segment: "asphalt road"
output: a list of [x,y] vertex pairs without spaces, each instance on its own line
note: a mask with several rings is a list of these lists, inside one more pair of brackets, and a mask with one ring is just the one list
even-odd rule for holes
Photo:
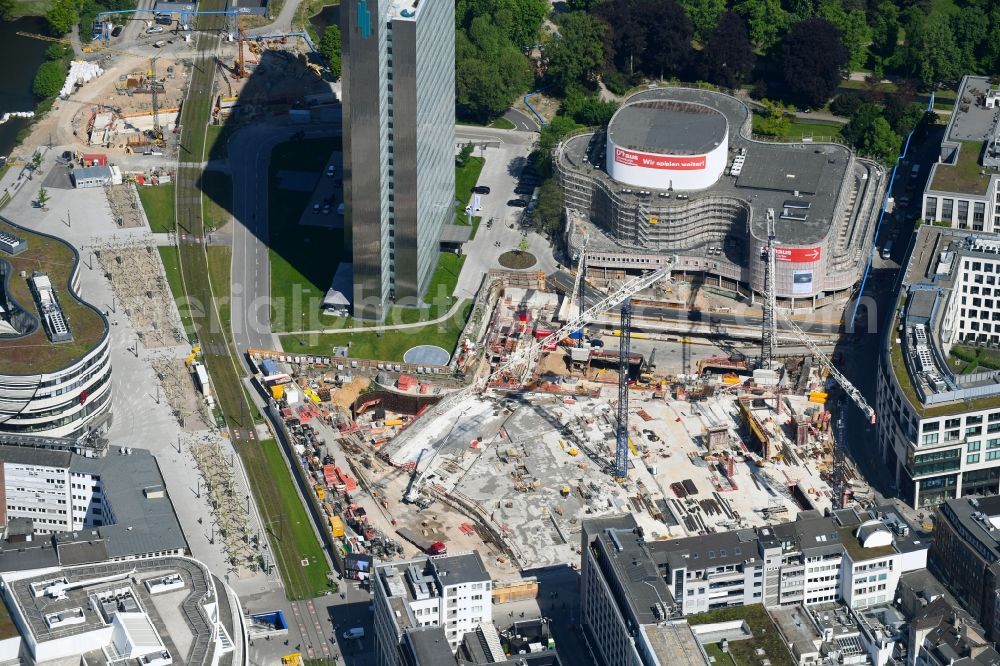
[[[268,247],[268,174],[271,152],[274,146],[290,139],[302,127],[294,126],[283,127],[262,125],[245,128],[236,133],[229,144],[230,165],[233,182],[233,242],[232,267],[233,299],[231,311],[231,323],[234,342],[241,353],[250,347],[269,349],[280,349],[277,337],[272,334],[270,322],[270,273]],[[329,137],[340,133],[340,124],[306,130],[306,138]]]

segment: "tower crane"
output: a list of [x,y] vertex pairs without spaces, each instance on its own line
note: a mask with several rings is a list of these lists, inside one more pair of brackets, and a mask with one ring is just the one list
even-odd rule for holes
[[[586,272],[586,252],[589,241],[589,234],[585,234],[579,256],[577,273],[573,289],[571,293],[571,298],[578,298],[578,313],[582,315],[585,309],[584,294],[586,281],[584,276]],[[582,346],[583,342],[582,330],[581,335],[576,346]]]
[[[507,373],[514,373],[523,384],[529,374],[532,362],[536,355],[548,345],[562,340],[572,332],[591,322],[605,312],[624,302],[628,308],[630,321],[631,303],[632,296],[669,276],[677,259],[672,258],[657,269],[633,278],[625,283],[616,291],[568,321],[559,329],[540,340],[535,341],[514,351],[502,365],[484,378],[475,381],[463,389],[446,395],[421,418],[424,423],[429,422],[451,410],[469,396],[487,387],[489,383]],[[420,460],[427,459],[423,469],[416,469],[403,499],[408,502],[414,502],[419,495],[423,476],[431,466],[437,454],[437,447],[429,456],[420,455]],[[416,429],[412,425],[398,437],[412,436]],[[628,450],[626,430],[625,457]],[[627,355],[625,365],[627,378]],[[616,461],[620,452],[616,450]],[[623,338],[627,329],[623,329]]]
[[[780,317],[783,323],[800,343],[808,349],[813,356],[837,383],[848,397],[856,404],[871,424],[876,424],[877,415],[859,390],[834,365],[805,332],[788,316],[776,307],[774,209],[767,209],[767,245],[762,257],[767,261],[765,280],[765,301],[761,353],[761,368],[771,368],[776,340],[776,317]],[[834,509],[842,508],[846,489],[846,467],[847,463],[846,418],[844,400],[839,403],[833,450],[832,491]]]
[[767,244],[764,252],[766,264],[765,271],[765,302],[762,333],[761,358],[760,364],[762,368],[770,369],[772,364],[776,339],[776,323],[775,319],[776,301],[775,274],[775,250],[774,246],[775,234],[774,226],[775,222],[773,208],[769,208],[766,213],[767,231]]

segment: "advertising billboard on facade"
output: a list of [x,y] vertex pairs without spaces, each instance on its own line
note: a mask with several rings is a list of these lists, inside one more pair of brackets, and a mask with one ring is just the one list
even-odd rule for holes
[[636,166],[645,168],[677,170],[701,170],[706,168],[706,155],[692,156],[671,156],[651,154],[633,151],[619,147],[615,147],[615,162],[627,166]]
[[793,276],[792,294],[808,294],[813,292],[813,271],[793,271]]
[[807,263],[819,261],[821,254],[821,250],[818,245],[817,247],[800,248],[778,247],[775,248],[775,261],[801,263]]

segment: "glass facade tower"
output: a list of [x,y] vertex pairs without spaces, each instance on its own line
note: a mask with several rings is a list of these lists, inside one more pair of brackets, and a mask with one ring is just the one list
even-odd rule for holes
[[442,227],[454,221],[455,175],[454,159],[455,137],[454,0],[347,0],[341,7],[341,29],[343,37],[343,175],[346,235],[353,252],[353,308],[356,318],[382,319],[391,303],[418,304],[437,265]]

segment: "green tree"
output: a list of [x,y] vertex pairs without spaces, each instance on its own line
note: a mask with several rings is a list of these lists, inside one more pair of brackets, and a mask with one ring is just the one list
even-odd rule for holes
[[849,122],[842,128],[841,133],[844,139],[858,150],[861,154],[875,157],[886,164],[897,156],[901,146],[901,137],[895,133],[887,120],[883,116],[883,110],[876,105],[866,104],[859,108]]
[[31,165],[33,170],[37,170],[41,167],[43,160],[42,155],[40,151],[35,151],[32,156]]
[[704,42],[716,28],[719,18],[726,9],[726,0],[679,0],[680,4],[690,19],[694,27],[696,37]]
[[15,4],[14,0],[0,0],[0,20],[10,20],[12,17],[13,11]]
[[62,44],[51,44],[46,51],[46,58],[49,60],[61,60],[69,58],[72,55],[72,51],[68,45]]
[[522,254],[528,251],[529,247],[529,242],[526,236],[522,236],[522,237],[518,245],[516,250],[518,254]]
[[861,10],[845,11],[839,0],[823,0],[819,10],[820,16],[827,19],[840,31],[842,43],[848,52],[848,59],[847,68],[851,71],[859,70],[867,63],[867,48],[872,39],[872,31],[867,24],[865,12]]
[[34,79],[33,86],[33,92],[37,98],[42,99],[53,97],[59,93],[66,78],[67,71],[65,66],[62,62],[56,61],[46,61],[39,68]]
[[759,48],[764,51],[770,50],[778,41],[782,33],[787,29],[789,22],[789,15],[781,6],[780,0],[740,0],[733,5],[733,11],[743,17],[746,22],[751,41]]
[[50,198],[46,188],[44,186],[39,189],[36,201],[38,206],[44,209]]
[[539,190],[538,200],[534,214],[540,229],[550,237],[557,235],[561,228],[564,202],[562,190],[553,178],[544,180]]
[[320,43],[319,49],[320,53],[326,61],[333,77],[333,78],[340,79],[342,67],[341,52],[341,33],[339,27],[335,24],[330,24],[324,30]]
[[551,176],[551,159],[553,151],[563,137],[569,133],[582,127],[571,118],[563,115],[556,115],[550,122],[541,129],[536,151],[536,162],[539,172],[544,176]]
[[456,33],[456,96],[457,110],[461,116],[482,122],[502,114],[517,96],[528,91],[535,77],[530,61],[517,47],[489,28],[489,18],[482,17],[475,22],[484,29],[471,31],[481,41],[474,43],[462,29]]
[[46,17],[50,30],[53,34],[61,36],[70,32],[72,28],[79,20],[79,15],[77,6],[74,0],[56,0],[51,9],[47,12]]
[[598,96],[579,86],[571,86],[566,92],[562,107],[562,113],[571,117],[577,122],[586,126],[602,126],[607,124],[619,106],[618,102],[610,101],[602,101]]
[[779,102],[765,99],[760,101],[763,108],[756,111],[757,122],[754,125],[754,132],[769,136],[783,136],[787,133],[790,123],[790,115],[785,106]]
[[571,12],[559,17],[558,25],[559,32],[544,48],[548,76],[560,91],[565,91],[568,86],[575,84],[589,84],[594,78],[597,71],[604,64],[604,37],[606,26],[591,15],[581,12]]
[[459,0],[456,4],[456,28],[469,30],[476,19],[485,18],[492,30],[521,49],[537,43],[541,24],[549,9],[549,4],[544,0]]
[[963,55],[961,65],[965,72],[979,71],[981,62],[986,61],[994,46],[987,41],[989,34],[989,19],[985,12],[975,7],[967,7],[951,15],[949,21],[956,44]]
[[940,20],[930,20],[907,34],[907,42],[901,65],[905,72],[917,78],[926,87],[931,87],[940,83],[953,82],[958,80],[964,72],[962,68],[962,56],[948,22]]
[[878,56],[884,58],[891,58],[895,52],[899,38],[900,28],[900,22],[899,10],[896,5],[887,1],[879,4],[874,11],[871,22],[872,36],[872,51]]

